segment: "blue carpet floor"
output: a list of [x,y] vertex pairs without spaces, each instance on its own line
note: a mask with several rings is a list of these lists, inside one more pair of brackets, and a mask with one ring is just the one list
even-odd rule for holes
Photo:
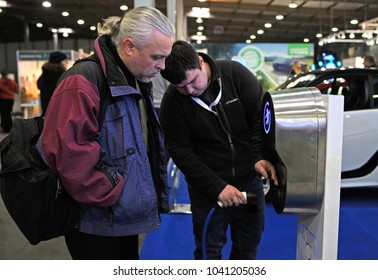
[[[338,256],[338,260],[378,260],[378,188],[371,189],[342,189],[340,201],[339,233]],[[182,214],[173,213],[162,215],[161,230],[147,234],[140,255],[141,259],[148,260],[192,260],[193,256],[194,242],[192,233],[191,214]],[[296,260],[296,233],[297,219],[296,215],[284,214],[278,216],[271,205],[268,201],[266,211],[266,217],[265,230],[262,239],[257,257],[260,260]],[[179,189],[175,193],[177,203],[188,203],[186,185],[182,184]],[[227,244],[224,249],[223,254],[224,259],[228,258],[230,244]]]
[[[140,257],[145,260],[193,260],[193,255],[194,243],[192,231],[191,215],[185,214],[163,214],[162,219],[161,230],[147,234],[143,245]],[[265,230],[258,254],[257,259],[264,260],[293,260],[296,256],[296,225],[297,223],[295,215],[277,215],[272,206],[268,204],[267,210]],[[230,249],[230,245],[228,242],[223,251],[223,258],[227,259]]]

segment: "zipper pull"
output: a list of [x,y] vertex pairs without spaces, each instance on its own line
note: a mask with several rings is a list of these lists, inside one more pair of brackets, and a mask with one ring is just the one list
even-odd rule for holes
[[62,186],[60,181],[58,177],[57,181],[56,185],[57,185],[55,197],[55,200],[57,200],[59,195],[61,194],[62,190]]
[[110,225],[112,228],[113,222],[114,213],[112,207],[108,207],[108,212],[110,221]]

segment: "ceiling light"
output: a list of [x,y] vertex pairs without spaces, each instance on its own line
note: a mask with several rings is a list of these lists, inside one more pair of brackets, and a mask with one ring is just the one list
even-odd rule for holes
[[[369,46],[373,46],[374,45],[374,41],[368,41],[367,44]],[[378,39],[376,43],[378,44]]]
[[198,17],[196,21],[198,23],[202,23],[203,22],[202,18]]
[[57,33],[59,31],[55,28],[52,28],[51,31],[53,33]]
[[259,35],[264,34],[264,30],[261,29],[257,31],[257,34],[261,34]]
[[51,3],[48,1],[44,1],[42,4],[42,6],[47,8],[51,7]]
[[73,33],[73,30],[70,28],[59,28],[58,31],[60,33]]
[[198,30],[202,31],[203,29],[204,31],[204,27],[202,26],[198,26]]
[[333,27],[331,30],[334,32],[337,32],[339,29],[337,27]]
[[303,40],[305,43],[309,42],[309,39],[308,38],[304,38]]
[[271,28],[272,26],[272,24],[270,23],[266,23],[264,26],[267,28]]
[[199,31],[195,34],[197,34],[199,36],[203,35],[203,33]]
[[63,33],[63,37],[68,37],[70,35],[67,33]]
[[84,20],[80,19],[76,22],[80,25],[82,25],[86,22]]
[[370,41],[375,39],[374,36],[371,39],[367,38],[368,34],[371,31],[367,30],[364,30],[357,29],[353,30],[344,30],[337,33],[334,33],[326,37],[321,39],[321,40],[324,44],[333,43],[364,43],[368,45],[369,45]]
[[323,35],[321,33],[317,33],[319,34],[316,34],[317,39],[318,38],[322,38]]
[[190,16],[194,17],[209,18],[210,16],[210,9],[208,8],[192,7],[192,11],[190,12]]
[[290,8],[294,9],[298,7],[296,3],[293,1],[287,6]]
[[249,39],[247,39],[246,42],[248,44],[250,44],[252,41]]
[[252,35],[254,34],[250,35],[251,40],[252,39],[256,39],[256,35]]
[[128,6],[126,5],[121,5],[120,8],[120,10],[124,11],[128,10]]
[[69,16],[69,12],[65,11],[63,11],[62,14],[62,16],[66,17]]
[[96,26],[92,26],[94,25],[90,26],[90,30],[95,31],[96,30]]
[[199,40],[203,41],[207,39],[205,35],[197,36],[199,35],[195,35],[191,36],[191,39],[194,40]]
[[43,24],[42,23],[38,23],[35,25],[39,28],[42,28],[43,26]]
[[357,19],[353,19],[349,22],[354,25],[358,24],[358,20]]
[[285,17],[282,15],[277,15],[276,18],[277,20],[281,20]]

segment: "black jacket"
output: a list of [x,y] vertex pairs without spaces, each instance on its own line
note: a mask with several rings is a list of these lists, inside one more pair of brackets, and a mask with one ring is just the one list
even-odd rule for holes
[[[261,150],[261,141],[262,105],[263,89],[254,75],[240,63],[233,61],[214,61],[207,55],[199,53],[210,66],[212,75],[209,89],[214,100],[217,97],[220,89],[217,79],[221,77],[222,89],[222,95],[220,103],[216,107],[217,114],[210,112],[199,105],[188,96],[182,95],[171,84],[163,97],[160,110],[160,119],[165,135],[165,143],[169,153],[175,163],[185,176],[187,181],[190,186],[205,194],[211,199],[216,199],[227,184],[231,184],[241,190],[255,176],[254,165],[258,160],[262,159]],[[228,135],[230,136],[232,143],[232,148]]]
[[40,98],[42,110],[42,115],[44,115],[48,104],[55,89],[58,80],[63,73],[64,73],[65,69],[60,66],[59,64],[47,62],[42,67],[42,75],[38,78],[37,82],[37,86],[40,91]]

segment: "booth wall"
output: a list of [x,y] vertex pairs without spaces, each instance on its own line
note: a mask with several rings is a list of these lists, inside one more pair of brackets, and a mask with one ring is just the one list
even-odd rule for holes
[[[6,43],[0,44],[0,69],[6,69],[12,73],[17,73],[17,56],[16,54],[17,50],[49,50],[54,51],[54,41],[34,41],[32,42],[28,42]],[[93,51],[93,40],[85,39],[63,39],[58,41],[57,49],[70,50],[78,50],[82,49],[84,53],[89,53]]]

